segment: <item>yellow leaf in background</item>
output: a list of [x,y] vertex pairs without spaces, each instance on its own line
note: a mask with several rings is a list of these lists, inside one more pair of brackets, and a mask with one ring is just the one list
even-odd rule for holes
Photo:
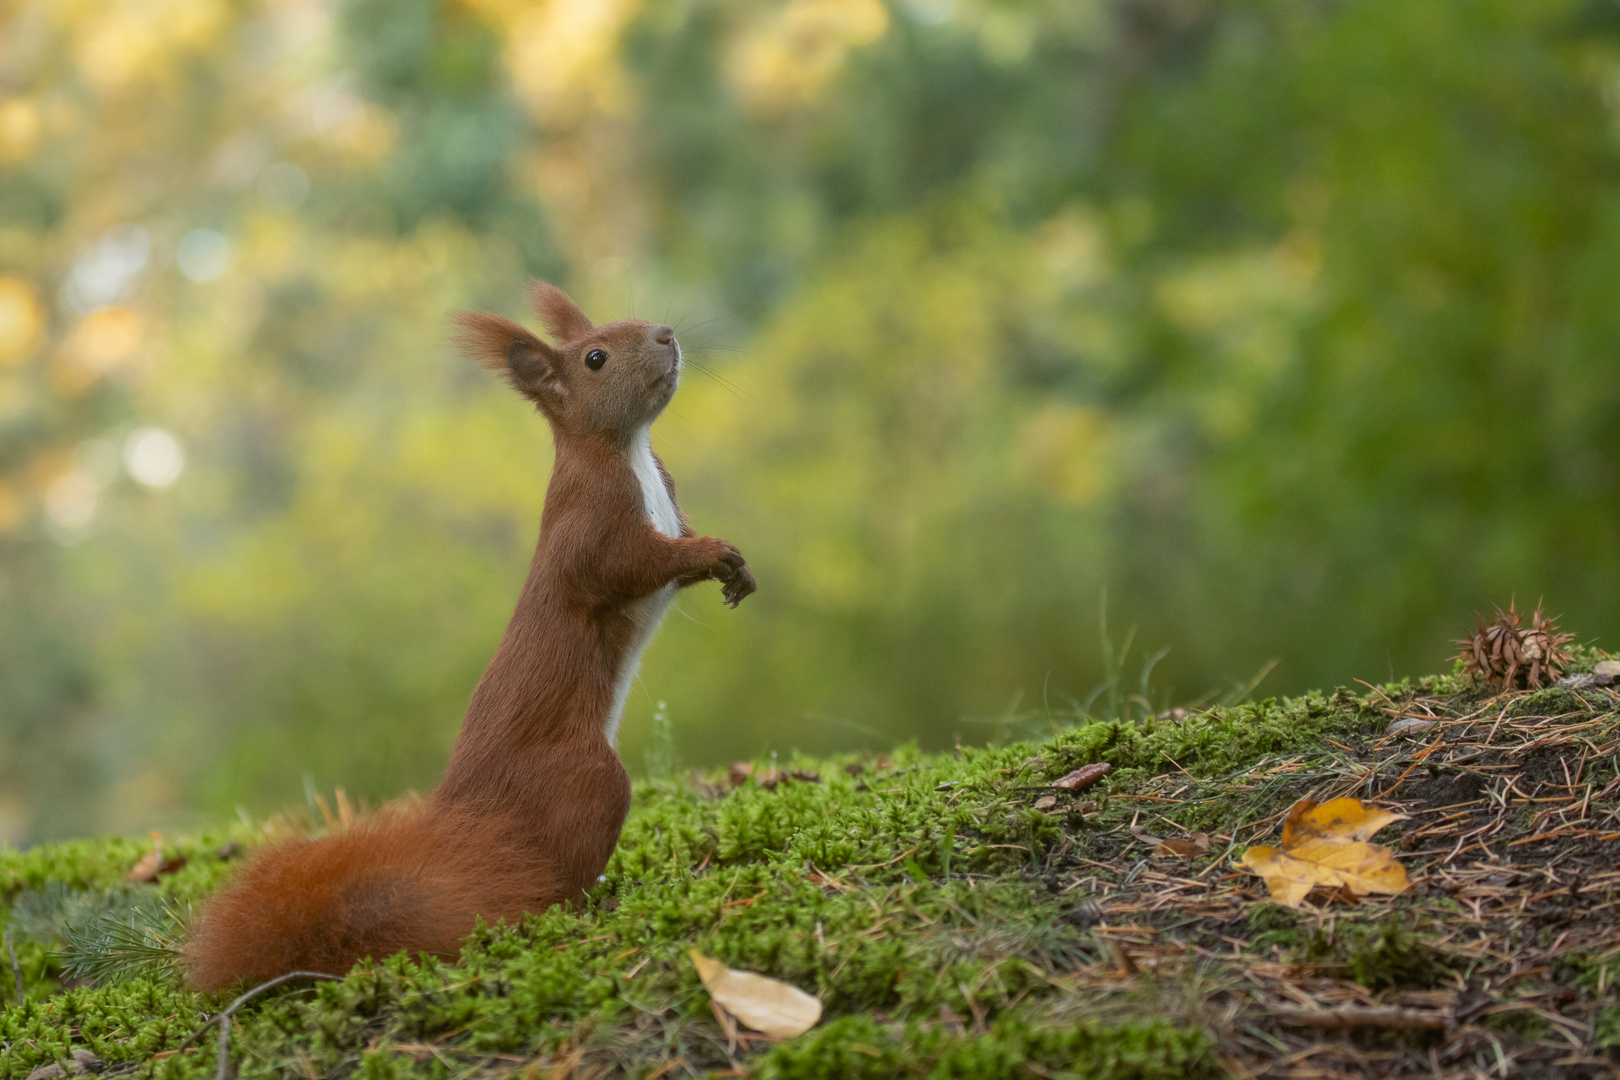
[[636,0],[551,0],[545,3],[513,4],[508,17],[507,65],[519,97],[543,121],[561,126],[594,113],[609,116],[622,115],[632,102],[628,78],[619,73],[619,37],[642,5]]
[[24,510],[22,501],[13,488],[0,480],[0,536],[4,536],[19,527],[23,520]]
[[1103,410],[1051,404],[1037,411],[1022,424],[1015,453],[1017,468],[1045,494],[1066,506],[1082,507],[1091,503],[1106,492],[1109,476],[1109,462],[1105,452],[1113,437],[1111,419]]
[[16,365],[27,359],[42,337],[46,314],[30,281],[11,275],[0,275],[0,366]]
[[0,99],[0,162],[16,162],[28,159],[37,145],[42,127],[38,108],[33,102],[22,98]]
[[878,41],[889,30],[889,10],[878,0],[789,0],[733,42],[728,68],[733,86],[746,106],[767,111],[779,110],[796,102],[810,103],[833,81],[851,51]]
[[1409,886],[1408,875],[1387,847],[1366,842],[1379,829],[1403,817],[1390,811],[1366,806],[1353,798],[1340,798],[1319,806],[1307,799],[1293,805],[1284,823],[1282,847],[1257,846],[1249,848],[1236,865],[1263,878],[1273,899],[1289,907],[1299,907],[1314,887],[1338,888],[1353,898],[1374,893],[1396,895]]
[[776,1039],[789,1039],[801,1034],[816,1024],[821,1016],[822,1004],[818,998],[786,983],[753,973],[731,969],[719,961],[692,950],[688,951],[706,989],[715,1003],[749,1027]]

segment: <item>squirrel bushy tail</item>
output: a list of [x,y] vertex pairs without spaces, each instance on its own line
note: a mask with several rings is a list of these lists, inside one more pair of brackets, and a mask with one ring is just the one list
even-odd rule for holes
[[242,979],[251,985],[296,969],[343,975],[361,958],[385,959],[404,948],[453,958],[479,918],[516,922],[524,911],[538,911],[575,897],[556,895],[558,876],[541,862],[532,842],[520,843],[520,825],[475,816],[428,801],[386,809],[340,834],[320,839],[286,841],[257,853],[210,902],[184,950],[182,962],[189,984],[207,993],[222,990]]

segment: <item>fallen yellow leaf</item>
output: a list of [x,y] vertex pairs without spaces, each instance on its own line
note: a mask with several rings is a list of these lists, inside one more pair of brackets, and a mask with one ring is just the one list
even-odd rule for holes
[[714,1002],[749,1027],[773,1038],[788,1039],[806,1032],[819,1021],[823,1006],[818,998],[786,983],[755,973],[731,969],[722,963],[695,950],[689,950],[689,954],[706,989]]
[[1382,808],[1366,806],[1355,798],[1341,797],[1320,805],[1304,799],[1291,807],[1283,827],[1282,847],[1288,849],[1309,838],[1330,838],[1345,841],[1366,841],[1387,825],[1406,818],[1402,815]]
[[1298,907],[1314,887],[1343,888],[1353,896],[1375,893],[1394,895],[1408,888],[1408,878],[1404,869],[1384,846],[1355,841],[1347,844],[1313,845],[1287,852],[1264,846],[1250,847],[1238,865],[1264,878],[1273,899],[1290,907]]
[[1409,887],[1408,875],[1387,847],[1367,842],[1377,830],[1403,817],[1388,810],[1366,807],[1354,798],[1338,798],[1320,806],[1303,799],[1291,808],[1284,824],[1281,850],[1268,846],[1249,847],[1237,864],[1263,878],[1273,899],[1290,907],[1299,907],[1314,887],[1341,889],[1350,899],[1374,893],[1396,895]]

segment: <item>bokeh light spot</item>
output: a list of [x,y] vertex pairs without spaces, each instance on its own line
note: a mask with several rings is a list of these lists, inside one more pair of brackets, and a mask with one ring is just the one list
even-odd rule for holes
[[140,345],[144,327],[140,313],[120,306],[108,306],[94,311],[84,318],[64,346],[64,355],[76,373],[90,379],[98,378],[122,365]]
[[44,502],[46,513],[52,524],[67,532],[75,532],[87,526],[95,514],[99,499],[98,489],[92,478],[75,469],[61,474],[49,484],[44,493]]
[[185,464],[183,448],[177,438],[166,430],[158,427],[143,427],[131,433],[124,443],[124,464],[131,477],[144,486],[154,489],[161,489],[172,485],[181,475]]
[[177,250],[177,260],[181,270],[191,281],[205,283],[215,280],[226,272],[230,259],[230,248],[228,240],[219,232],[209,229],[197,229],[188,233],[181,241]]
[[150,251],[150,239],[146,230],[137,224],[126,223],[107,230],[96,244],[77,259],[63,290],[67,305],[79,313],[88,313],[119,298],[146,265]]

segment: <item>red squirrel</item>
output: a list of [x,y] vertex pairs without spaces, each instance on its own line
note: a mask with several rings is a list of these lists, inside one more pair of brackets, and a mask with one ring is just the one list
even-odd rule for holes
[[298,970],[343,974],[360,958],[382,959],[403,950],[453,957],[480,916],[490,923],[579,901],[604,870],[630,805],[630,783],[615,750],[618,725],[642,653],[678,588],[708,580],[721,582],[723,601],[733,608],[756,587],[743,555],[725,540],[696,536],[675,500],[673,480],[650,448],[649,427],[675,393],[682,366],[682,351],[670,327],[630,319],[595,327],[561,289],[539,281],[530,300],[556,346],[494,313],[459,313],[457,338],[464,352],[505,376],[549,421],[556,452],[532,565],[505,636],[472,695],[445,777],[436,790],[416,803],[386,809],[338,836],[280,843],[258,853],[203,909],[184,950],[182,968],[190,985],[209,992]]

